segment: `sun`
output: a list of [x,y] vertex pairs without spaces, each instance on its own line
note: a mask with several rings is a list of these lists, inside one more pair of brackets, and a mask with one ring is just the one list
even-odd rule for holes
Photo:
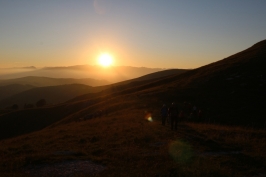
[[107,53],[104,53],[100,55],[98,59],[98,62],[101,66],[106,67],[110,67],[108,66],[112,65],[113,61],[113,59],[111,55]]

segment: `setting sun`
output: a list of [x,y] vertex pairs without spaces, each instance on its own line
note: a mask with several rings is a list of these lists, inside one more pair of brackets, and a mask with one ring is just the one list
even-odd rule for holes
[[107,67],[111,65],[112,65],[113,61],[113,59],[111,55],[106,53],[102,54],[101,54],[98,59],[98,63],[102,66]]

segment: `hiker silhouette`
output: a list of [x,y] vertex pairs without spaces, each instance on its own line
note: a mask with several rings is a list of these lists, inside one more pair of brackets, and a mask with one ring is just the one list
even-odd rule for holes
[[162,121],[162,125],[165,125],[166,120],[168,113],[168,109],[166,105],[164,104],[161,109],[161,115]]
[[168,110],[169,114],[171,123],[171,130],[175,129],[176,130],[177,130],[177,126],[178,118],[179,113],[177,105],[173,102],[170,108],[169,107],[169,112]]

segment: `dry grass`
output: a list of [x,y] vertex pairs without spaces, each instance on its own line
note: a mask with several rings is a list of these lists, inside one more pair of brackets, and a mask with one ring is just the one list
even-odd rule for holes
[[[96,175],[99,176],[207,176],[240,176],[246,174],[259,173],[262,169],[261,165],[252,165],[250,170],[240,170],[240,168],[248,167],[249,163],[244,161],[252,159],[254,163],[260,162],[265,164],[265,136],[265,131],[248,130],[242,128],[226,127],[214,125],[183,123],[179,123],[179,131],[171,131],[169,126],[163,127],[159,121],[149,122],[145,117],[146,113],[144,109],[135,110],[131,109],[124,109],[126,110],[106,116],[79,122],[73,122],[52,127],[33,133],[10,139],[0,141],[0,170],[3,175],[8,176],[26,176],[23,172],[24,168],[30,165],[47,164],[51,164],[73,159],[86,160],[91,160],[95,162],[107,166],[106,170]],[[229,151],[241,151],[241,155],[225,155],[221,156],[201,155],[205,152],[218,150]],[[217,148],[216,146],[221,146],[221,149]],[[62,154],[59,152],[68,152]]]
[[[262,46],[258,45],[225,59],[179,75],[172,75],[156,80],[135,82],[119,85],[113,85],[110,89],[94,94],[90,94],[73,99],[68,102],[41,109],[36,109],[12,112],[1,116],[1,139],[10,138],[0,141],[0,176],[26,176],[23,170],[29,166],[49,165],[70,160],[90,160],[98,164],[104,165],[106,169],[95,176],[177,176],[184,177],[241,176],[266,176],[266,155],[264,151],[266,147],[266,131],[237,127],[231,125],[241,125],[264,128],[265,124],[263,117],[265,108],[265,84],[261,76],[265,74],[264,62],[265,40]],[[222,123],[232,127],[219,125],[186,123],[179,123],[178,131],[171,131],[168,125],[164,127],[160,122],[158,105],[170,104],[173,100],[182,108],[183,101],[188,101],[203,109],[205,113],[205,122]],[[240,77],[234,78],[233,83],[227,79],[236,74]],[[155,121],[148,121],[148,112]],[[103,110],[106,114],[100,116],[97,114]],[[86,176],[87,174],[73,174],[73,176]]]
[[187,125],[194,129],[199,133],[204,135],[211,139],[222,142],[224,144],[237,146],[242,149],[247,153],[249,153],[253,155],[262,156],[266,157],[265,148],[266,150],[266,132],[265,130],[261,130],[249,128],[239,127],[232,127],[219,125],[207,124],[191,124],[193,123]]

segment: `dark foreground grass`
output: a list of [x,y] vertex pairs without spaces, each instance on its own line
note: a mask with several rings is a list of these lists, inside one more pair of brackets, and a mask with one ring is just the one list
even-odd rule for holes
[[[261,130],[255,130],[236,127],[229,127],[213,125],[186,123],[180,123],[177,131],[171,131],[169,125],[163,127],[159,121],[148,121],[145,110],[133,111],[129,109],[118,113],[85,121],[75,122],[48,128],[37,132],[6,140],[0,141],[0,176],[29,176],[24,172],[29,166],[37,168],[42,165],[48,166],[54,164],[71,160],[89,160],[93,162],[104,166],[105,170],[95,174],[90,174],[74,173],[70,176],[181,176],[187,177],[194,176],[203,177],[219,176],[223,177],[234,176],[253,176],[266,175],[266,155],[265,151],[266,147],[266,132]],[[47,176],[51,176],[48,172]]]

